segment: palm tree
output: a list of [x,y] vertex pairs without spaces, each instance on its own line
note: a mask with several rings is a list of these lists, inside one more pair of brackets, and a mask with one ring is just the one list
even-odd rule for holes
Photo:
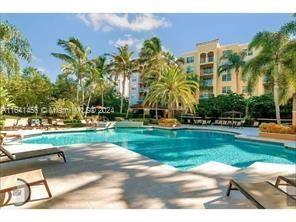
[[220,63],[218,70],[218,74],[221,75],[221,73],[226,72],[231,72],[233,69],[236,77],[236,91],[238,94],[239,80],[239,74],[242,68],[245,64],[245,63],[244,59],[246,54],[244,51],[240,53],[235,53],[237,52],[226,51],[221,58],[221,61],[225,60],[224,61],[226,62]]
[[113,72],[113,76],[114,74],[115,76],[116,81],[121,75],[122,79],[121,98],[120,113],[124,112],[123,111],[123,103],[125,88],[127,79],[129,82],[132,72],[133,74],[136,70],[135,60],[132,58],[133,54],[133,52],[129,50],[128,45],[126,45],[117,48],[117,53],[115,53],[111,55],[112,59],[111,64]]
[[[65,75],[72,75],[76,76],[77,87],[76,92],[76,100],[78,104],[83,105],[84,101],[84,81],[87,76],[89,73],[89,61],[88,57],[90,53],[90,49],[87,47],[83,46],[83,44],[76,38],[72,37],[68,39],[70,40],[65,40],[59,39],[57,44],[62,47],[65,51],[66,53],[65,54],[61,53],[52,53],[53,56],[63,61],[62,70]],[[81,100],[79,94],[81,90]]]
[[[139,60],[138,58],[139,68],[140,74],[144,81],[146,86],[150,86],[152,82],[159,79],[161,74],[161,69],[173,63],[172,61],[180,63],[182,60],[175,61],[175,57],[168,52],[163,52],[163,47],[161,41],[158,37],[152,37],[152,38],[144,41],[143,46],[139,54]],[[156,115],[156,119],[158,119],[158,103],[154,104],[155,108]]]
[[8,23],[9,22],[4,22],[0,20],[0,72],[10,77],[13,73],[19,73],[20,71],[19,59],[25,60],[29,62],[31,58],[31,48],[29,43],[20,30],[18,30],[15,26]]
[[280,114],[280,79],[283,75],[284,67],[283,61],[288,50],[287,45],[289,42],[289,36],[287,33],[279,32],[270,32],[266,31],[257,33],[249,45],[249,50],[255,49],[259,49],[259,54],[247,62],[243,71],[243,75],[247,77],[249,88],[253,88],[257,81],[260,76],[264,75],[269,76],[273,83],[273,91],[275,107],[277,123],[279,124],[281,123]]
[[[97,57],[97,58],[90,61],[90,66],[89,70],[90,74],[86,81],[85,85],[87,90],[89,94],[89,96],[87,104],[87,111],[88,109],[90,104],[91,98],[95,91],[99,89],[102,97],[102,106],[104,106],[104,91],[106,88],[106,83],[107,79],[106,79],[109,72],[109,67],[107,63],[106,57],[102,56]],[[86,111],[85,116],[88,115]]]
[[296,127],[296,75],[295,77],[296,70],[296,40],[291,40],[287,45],[287,50],[285,56],[283,60],[283,74],[280,78],[280,85],[282,86],[280,89],[280,104],[284,104],[288,102],[291,97],[292,99],[293,106],[292,111],[292,125]]
[[[284,87],[282,87],[281,96],[281,102],[284,103],[290,98],[292,97],[293,102],[292,115],[292,125],[295,126],[296,124],[296,80],[295,76],[296,70],[296,54],[295,43],[295,39],[290,41],[290,43],[287,48],[288,48],[286,55],[286,57],[283,62],[285,66],[285,77],[283,83],[284,83]],[[296,35],[296,13],[294,13],[293,16],[293,21],[289,22],[286,24],[282,26],[280,31],[289,35]]]
[[181,68],[177,67],[164,67],[161,72],[160,78],[154,81],[151,85],[148,93],[143,104],[154,105],[161,103],[167,106],[168,110],[168,118],[173,118],[173,109],[183,109],[187,108],[189,111],[194,112],[196,103],[195,90],[197,89],[198,85],[196,81],[188,80],[187,75],[183,72]]

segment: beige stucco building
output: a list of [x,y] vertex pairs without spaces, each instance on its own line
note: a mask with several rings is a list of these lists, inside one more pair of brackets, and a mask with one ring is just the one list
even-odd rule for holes
[[[234,70],[228,73],[222,73],[219,77],[218,72],[218,68],[220,63],[225,61],[221,60],[222,55],[229,50],[239,53],[246,49],[246,54],[245,61],[249,60],[257,52],[252,52],[248,51],[248,44],[240,44],[220,45],[219,41],[220,40],[216,39],[208,42],[197,43],[196,48],[194,51],[184,53],[182,56],[185,60],[184,69],[186,73],[196,73],[201,83],[199,92],[198,99],[208,98],[212,96],[216,96],[220,94],[233,92],[234,93],[243,94],[247,96],[246,85],[248,84],[244,81],[243,81],[241,73],[240,73],[237,81],[236,76],[234,73]],[[255,88],[252,93],[252,95],[262,95],[266,91],[265,86],[264,78],[260,78]]]

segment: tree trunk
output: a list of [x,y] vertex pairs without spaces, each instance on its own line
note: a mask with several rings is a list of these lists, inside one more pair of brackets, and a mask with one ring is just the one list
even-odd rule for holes
[[123,75],[122,88],[121,96],[121,100],[120,113],[124,112],[123,111],[123,103],[125,88],[125,83],[126,79],[125,81],[125,75]]
[[280,112],[279,97],[279,80],[280,68],[280,64],[278,63],[275,64],[274,73],[274,101],[275,105],[276,117],[277,124],[281,124]]
[[91,96],[91,92],[89,96],[89,97],[86,108],[85,113],[85,117],[87,117],[87,112],[90,104]]
[[293,103],[292,107],[293,105],[292,112],[292,126],[296,126],[296,93],[293,93]]
[[128,105],[126,115],[125,119],[126,118],[127,120],[129,112],[130,100],[128,100]]
[[155,112],[156,112],[155,116],[156,114],[156,120],[158,120],[158,104],[156,102]]
[[238,70],[234,73],[236,73],[236,93],[239,94],[239,70]]
[[279,82],[277,78],[274,82],[274,101],[275,105],[276,117],[277,124],[281,124],[280,110],[279,99]]
[[103,108],[104,106],[104,91],[102,91],[101,98],[101,102]]

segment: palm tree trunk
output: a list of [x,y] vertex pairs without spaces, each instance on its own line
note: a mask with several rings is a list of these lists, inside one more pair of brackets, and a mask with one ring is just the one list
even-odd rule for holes
[[277,78],[274,82],[274,101],[275,105],[276,117],[277,124],[281,124],[280,110],[279,99],[279,82]]
[[279,99],[279,80],[280,64],[277,62],[276,62],[274,70],[274,101],[275,105],[276,117],[277,124],[281,124],[280,110]]
[[292,112],[292,126],[296,126],[296,93],[293,93],[293,103],[292,107],[293,105]]
[[104,106],[104,91],[102,91],[101,98],[101,102],[103,108]]
[[155,112],[156,112],[155,116],[156,114],[156,120],[158,120],[158,104],[156,102]]
[[236,93],[239,94],[239,70],[238,70],[234,73],[236,73]]
[[91,93],[90,93],[87,104],[85,113],[85,117],[87,117],[87,113],[90,103],[91,97]]
[[124,112],[123,111],[123,103],[125,88],[125,75],[123,75],[122,88],[121,96],[121,100],[120,113]]

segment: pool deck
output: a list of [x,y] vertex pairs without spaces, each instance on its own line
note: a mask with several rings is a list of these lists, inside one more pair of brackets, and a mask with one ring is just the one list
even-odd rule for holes
[[[54,198],[28,202],[19,208],[52,208],[56,209],[87,208],[95,209],[106,208],[126,209],[131,208],[149,209],[154,208],[204,208],[209,209],[214,208],[219,209],[255,208],[248,200],[238,192],[233,192],[228,199],[225,195],[229,179],[233,178],[251,182],[269,180],[273,183],[278,175],[296,176],[296,167],[292,165],[263,163],[257,162],[246,168],[242,169],[216,162],[210,162],[196,167],[188,171],[182,171],[148,158],[122,147],[109,143],[96,143],[73,145],[63,148],[67,158],[67,163],[65,164],[55,156],[3,164],[0,165],[0,176],[42,168]],[[256,138],[258,134],[258,128],[243,128],[239,129],[223,128],[223,131],[236,132],[243,136]],[[32,199],[39,199],[46,196],[45,189],[41,186],[32,188]],[[221,127],[195,127],[196,128],[221,130]],[[3,208],[15,208],[12,204]],[[186,124],[184,128],[194,127]]]
[[[120,209],[131,208],[234,208],[255,208],[252,204],[238,192],[233,192],[230,198],[225,197],[226,189],[230,178],[235,178],[247,181],[258,181],[271,180],[273,183],[277,175],[295,175],[295,166],[278,164],[256,163],[247,168],[242,169],[215,162],[209,162],[185,172],[163,164],[121,147],[108,143],[75,145],[63,148],[67,158],[67,163],[65,164],[55,156],[4,164],[1,165],[1,176],[41,168],[48,182],[53,195],[52,199],[33,201],[26,204],[20,208],[58,208],[62,209],[79,208],[116,208]],[[32,196],[34,200],[47,196],[42,186],[32,188]],[[13,204],[3,208],[14,208]]]

